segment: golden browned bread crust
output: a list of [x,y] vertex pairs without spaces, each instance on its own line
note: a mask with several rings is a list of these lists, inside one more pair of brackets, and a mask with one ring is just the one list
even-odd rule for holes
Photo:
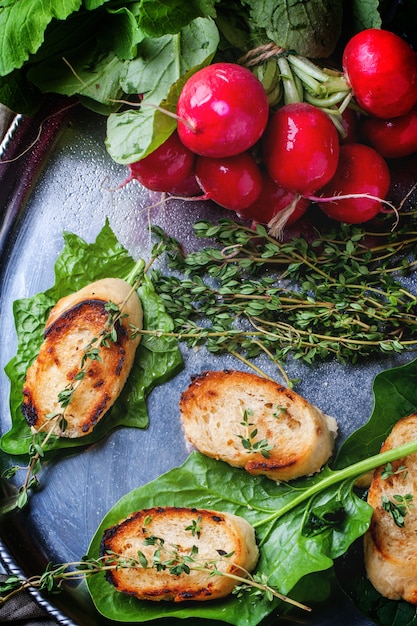
[[64,412],[57,395],[69,385],[75,384],[77,374],[80,370],[83,355],[89,344],[102,333],[110,315],[104,306],[110,301],[120,306],[128,298],[122,310],[126,316],[116,323],[117,339],[109,341],[107,347],[103,345],[99,348],[100,360],[89,360],[84,378],[76,387],[71,401],[64,413],[67,426],[61,432],[56,424],[54,432],[65,437],[81,437],[89,434],[97,423],[112,406],[122,390],[131,369],[140,336],[132,338],[128,325],[142,326],[142,308],[136,293],[131,294],[131,286],[123,280],[111,278],[97,281],[74,293],[61,299],[51,311],[45,326],[44,339],[36,359],[27,370],[23,391],[22,411],[30,426],[35,430],[48,429],[49,415]]
[[[191,383],[181,396],[180,403],[181,418],[186,436],[197,449],[208,456],[224,461],[233,466],[242,467],[252,475],[263,474],[276,481],[285,481],[318,472],[331,456],[337,429],[336,422],[293,391],[272,381],[252,373],[230,370],[220,371],[208,371],[194,377]],[[245,419],[249,426],[242,424]]]
[[[241,517],[228,513],[184,507],[156,507],[139,511],[105,531],[101,544],[101,556],[111,554],[109,562],[133,559],[137,567],[121,567],[106,572],[107,579],[118,591],[135,596],[142,600],[203,601],[226,597],[233,589],[237,582],[225,575],[211,575],[209,571],[194,568],[209,564],[225,574],[237,575],[244,578],[255,566],[258,559],[258,551],[252,526]],[[172,572],[171,567],[187,563],[190,571]],[[145,565],[143,559],[138,563],[140,553],[146,560]],[[161,564],[167,564],[165,568],[156,566],[157,562]]]
[[[364,550],[367,575],[374,586],[383,596],[395,600],[403,599],[417,606],[417,453],[391,463],[389,476],[385,477],[386,467],[380,467],[375,472],[368,493],[368,502],[374,510],[369,531],[364,535]],[[397,447],[417,437],[417,412],[397,422],[381,449],[381,452]],[[399,502],[396,496],[407,497],[412,496],[403,519],[398,521],[404,526],[396,524],[392,513],[388,509]]]

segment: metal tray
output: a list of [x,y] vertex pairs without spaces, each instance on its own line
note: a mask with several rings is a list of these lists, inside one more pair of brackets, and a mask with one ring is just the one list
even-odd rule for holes
[[[12,311],[12,301],[44,290],[54,283],[53,264],[63,245],[63,230],[75,233],[92,242],[108,218],[118,239],[134,257],[148,258],[151,244],[147,227],[149,219],[180,240],[188,250],[200,245],[193,236],[192,224],[200,217],[215,218],[225,214],[206,203],[192,204],[175,201],[146,210],[160,198],[134,183],[119,190],[113,190],[126,177],[126,170],[111,160],[104,147],[105,119],[73,106],[65,108],[61,101],[53,101],[32,120],[17,120],[3,147],[3,162],[0,172],[0,295],[1,337],[0,342],[0,432],[6,432],[11,425],[8,405],[9,383],[2,369],[17,350]],[[121,429],[97,444],[45,467],[41,475],[42,489],[31,498],[29,507],[0,521],[0,556],[6,570],[28,575],[41,572],[48,562],[61,563],[80,559],[86,552],[90,540],[104,515],[121,496],[183,462],[189,453],[180,425],[178,403],[181,392],[188,385],[191,375],[209,368],[242,367],[234,358],[209,355],[204,349],[197,352],[183,348],[185,367],[172,381],[152,391],[148,401],[150,425],[147,430]],[[289,366],[289,375],[303,379],[296,390],[327,413],[337,417],[340,430],[340,441],[368,419],[373,408],[372,381],[378,372],[411,360],[410,354],[377,360],[355,367],[330,362],[310,367],[295,363]],[[36,598],[61,625],[102,626],[110,623],[95,611],[85,587],[81,585],[58,595],[45,596],[35,593]],[[328,603],[301,622],[313,626],[348,625],[369,626],[373,623],[359,613],[342,592],[335,591]],[[0,458],[0,470],[16,462],[3,454]],[[267,363],[262,363],[267,372],[279,379],[279,372]]]

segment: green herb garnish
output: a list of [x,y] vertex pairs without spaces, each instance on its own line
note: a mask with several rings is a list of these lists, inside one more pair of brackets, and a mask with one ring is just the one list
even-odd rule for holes
[[413,508],[413,494],[407,494],[403,495],[397,494],[393,495],[392,499],[389,499],[384,493],[381,498],[383,509],[389,513],[392,517],[396,525],[402,528],[405,524],[405,518],[408,513],[410,508]]
[[399,466],[395,471],[393,468],[392,463],[387,463],[381,473],[381,478],[385,480],[391,477],[398,475],[400,475],[403,480],[405,480],[407,476],[408,471],[406,466],[404,465]]
[[253,415],[252,410],[248,409],[243,411],[242,421],[239,423],[245,428],[245,435],[238,434],[236,435],[240,440],[246,452],[251,453],[261,452],[262,457],[269,458],[269,454],[273,447],[272,445],[269,445],[267,439],[256,440],[258,431],[253,422],[249,421],[249,416]]

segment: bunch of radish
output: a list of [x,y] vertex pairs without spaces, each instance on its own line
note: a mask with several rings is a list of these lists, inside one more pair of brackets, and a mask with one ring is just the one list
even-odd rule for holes
[[[367,29],[354,36],[346,45],[342,59],[343,71],[326,74],[309,61],[290,58],[299,79],[292,82],[293,91],[285,92],[278,105],[272,106],[266,89],[255,71],[234,63],[214,63],[196,72],[184,85],[177,104],[177,128],[167,141],[144,159],[129,166],[130,176],[149,189],[189,198],[209,199],[247,219],[268,225],[271,233],[278,235],[285,224],[292,224],[303,215],[313,200],[328,217],[342,222],[361,223],[374,218],[383,208],[390,185],[390,172],[386,159],[407,156],[417,151],[417,55],[403,39],[387,30]],[[289,63],[285,54],[280,54],[277,66],[281,80],[288,82]],[[311,93],[313,79],[326,94],[322,100]],[[308,71],[314,78],[307,78],[306,98],[298,87]]]

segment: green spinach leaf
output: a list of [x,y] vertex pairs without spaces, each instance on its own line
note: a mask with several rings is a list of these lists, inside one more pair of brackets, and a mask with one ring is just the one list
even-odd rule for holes
[[380,373],[376,376],[373,383],[374,405],[373,410],[368,422],[354,432],[344,443],[340,449],[334,464],[335,468],[342,468],[361,459],[378,453],[382,442],[390,432],[396,421],[401,418],[411,414],[417,410],[417,395],[416,390],[417,368],[417,358],[408,364],[387,370]]
[[[6,366],[5,370],[11,382],[10,403],[12,427],[1,439],[0,444],[3,451],[10,454],[26,454],[31,440],[31,431],[21,411],[22,390],[27,367],[36,357],[43,339],[43,329],[50,310],[58,299],[81,288],[92,281],[107,277],[126,278],[136,263],[117,240],[107,222],[94,242],[89,244],[73,233],[64,233],[65,245],[55,264],[55,285],[48,290],[32,297],[19,300],[14,303],[14,313],[18,342],[17,353]],[[75,447],[90,444],[105,436],[112,429],[123,426],[145,428],[148,423],[146,397],[154,386],[163,383],[175,374],[183,364],[176,339],[168,337],[153,338],[148,336],[140,342],[136,355],[135,362],[128,380],[118,400],[89,436],[78,439],[59,438],[47,445],[49,450]],[[171,318],[167,315],[161,300],[154,290],[151,281],[146,276],[138,291],[143,307],[145,328],[171,331],[173,326]]]
[[[243,471],[206,457],[194,452],[181,468],[172,470],[155,481],[128,494],[118,502],[103,520],[90,546],[89,557],[98,557],[99,545],[104,529],[116,523],[136,510],[161,505],[187,506],[232,512],[245,518],[255,527],[261,554],[257,570],[268,576],[269,584],[277,586],[281,593],[288,594],[302,577],[312,572],[325,570],[331,567],[334,558],[346,549],[368,526],[370,514],[368,505],[352,494],[348,484],[336,487],[313,502],[312,508],[322,506],[326,499],[338,498],[345,511],[344,516],[336,523],[312,534],[303,532],[309,511],[303,503],[293,507],[291,501],[304,488],[298,485],[279,485],[265,478],[255,478]],[[278,603],[262,598],[255,602],[248,594],[239,598],[232,596],[220,602],[208,602],[195,605],[143,602],[119,593],[100,574],[86,581],[97,609],[108,618],[131,622],[139,622],[165,617],[195,617],[223,621],[241,626],[254,626],[277,607]],[[281,516],[280,510],[285,508],[291,511]]]
[[[387,452],[370,457],[363,447],[360,461],[337,472],[327,467],[318,474],[286,484],[277,484],[263,477],[253,477],[243,471],[193,452],[180,468],[174,469],[148,484],[127,494],[106,515],[92,539],[88,553],[89,558],[98,558],[100,543],[104,530],[138,510],[154,506],[186,506],[232,512],[247,519],[255,528],[261,556],[256,570],[267,576],[269,584],[277,587],[281,593],[288,595],[303,589],[303,580],[309,580],[317,573],[330,570],[335,560],[342,556],[368,528],[372,511],[366,502],[358,496],[353,488],[355,478],[388,461]],[[283,604],[265,598],[255,601],[248,596],[237,597],[231,596],[220,602],[179,605],[144,602],[117,592],[105,579],[104,575],[98,574],[87,580],[88,588],[98,611],[108,618],[131,622],[142,622],[163,617],[200,618],[223,621],[241,626],[255,626],[269,614],[288,610]],[[384,389],[387,384],[391,389],[391,409],[387,420],[373,420],[373,440],[378,450],[385,437],[389,421],[393,424],[407,413],[417,402],[415,387],[411,382],[416,372],[417,360],[398,370],[387,370],[374,386],[375,407],[382,407],[385,401]],[[393,459],[417,451],[417,443],[413,441],[389,452]],[[408,380],[402,385],[398,383],[401,378]]]

